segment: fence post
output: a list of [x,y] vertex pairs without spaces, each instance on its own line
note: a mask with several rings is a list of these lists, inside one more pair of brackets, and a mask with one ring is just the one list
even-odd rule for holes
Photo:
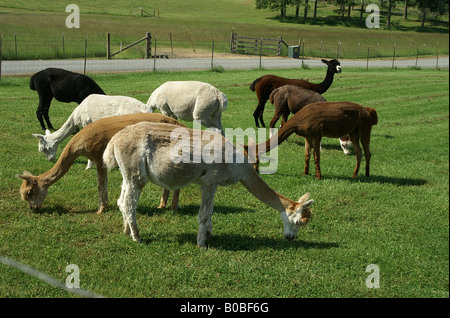
[[369,61],[370,49],[370,45],[368,46],[367,59],[366,70],[368,70]]
[[214,66],[213,67],[214,63],[213,65],[214,59],[214,53],[215,41],[215,37],[213,37],[212,44],[212,50],[211,65],[211,70],[213,70]]
[[64,32],[62,32],[62,47],[63,55],[63,59],[65,59],[65,43]]
[[260,50],[259,54],[260,52],[259,56],[260,54],[259,65],[259,69],[262,69],[262,48],[263,38],[261,38],[260,43]]
[[[146,32],[146,47],[145,58],[148,59],[151,54],[151,34],[150,32]],[[155,43],[155,51],[156,49],[156,41]],[[155,54],[156,56],[156,51]]]
[[393,59],[392,64],[392,68],[394,68],[395,59],[396,51],[396,43],[394,43]]
[[304,66],[304,53],[305,41],[303,41],[302,46],[302,69]]
[[17,61],[18,58],[17,45],[17,41],[16,32],[14,34],[15,48],[15,55]]
[[436,69],[438,69],[439,52],[439,44],[437,41],[436,52]]
[[337,55],[336,59],[339,59],[340,53],[340,47],[342,43],[340,42],[338,42]]
[[415,66],[417,69],[418,62],[419,48],[417,48],[416,53],[416,59]]
[[153,68],[153,72],[156,72],[156,62],[157,46],[157,36],[155,36],[155,44],[154,53],[153,60],[154,58]]
[[87,34],[85,37],[85,48],[84,63],[84,74],[86,74],[86,68],[87,52]]
[[111,55],[110,42],[110,34],[109,32],[105,35],[107,35],[106,40],[107,40],[106,47],[106,56],[108,60],[111,59]]

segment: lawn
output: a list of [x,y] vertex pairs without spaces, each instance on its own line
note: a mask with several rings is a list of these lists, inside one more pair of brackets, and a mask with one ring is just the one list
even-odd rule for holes
[[[109,210],[101,215],[95,215],[98,201],[95,169],[84,171],[87,159],[79,157],[64,177],[51,187],[40,212],[32,212],[19,195],[20,180],[14,176],[27,170],[37,175],[53,167],[37,149],[37,140],[31,134],[41,132],[35,114],[38,102],[37,93],[29,89],[29,77],[3,77],[0,86],[0,174],[3,181],[0,185],[0,254],[30,266],[64,282],[68,274],[64,271],[68,264],[77,264],[80,270],[80,287],[108,297],[416,297],[449,297],[449,75],[447,71],[410,69],[344,69],[324,95],[329,101],[349,100],[377,109],[379,121],[372,131],[371,146],[372,154],[371,177],[367,178],[361,173],[355,180],[351,177],[356,157],[344,155],[337,139],[324,139],[321,156],[322,180],[302,175],[304,160],[303,139],[292,136],[278,148],[279,164],[276,174],[261,176],[273,189],[294,200],[308,191],[314,200],[312,220],[292,242],[284,239],[281,219],[277,213],[254,197],[240,184],[219,188],[216,193],[213,220],[214,238],[207,240],[207,249],[196,248],[197,219],[200,197],[198,186],[193,185],[181,190],[179,211],[158,210],[160,188],[148,183],[141,196],[137,214],[137,220],[143,244],[138,244],[122,233],[122,217],[115,203],[120,194],[121,176],[117,169],[109,172]],[[254,128],[252,113],[256,105],[256,95],[247,88],[253,80],[268,72],[264,70],[215,72],[168,72],[91,75],[108,94],[132,96],[144,102],[156,87],[168,80],[200,80],[213,84],[227,95],[229,104],[222,120],[225,128]],[[12,268],[0,265],[0,297],[73,297],[68,294]],[[318,82],[323,79],[325,68],[272,70],[269,73],[292,78],[299,77]],[[77,105],[52,102],[50,116],[55,127],[60,127]],[[366,280],[370,274],[365,268],[373,263],[379,267],[380,288],[367,289]],[[266,123],[272,117],[274,108],[268,103],[265,113]],[[67,140],[57,149],[60,154]]]

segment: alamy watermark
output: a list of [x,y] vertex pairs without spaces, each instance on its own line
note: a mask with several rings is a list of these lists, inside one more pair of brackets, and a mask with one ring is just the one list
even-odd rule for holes
[[67,28],[80,28],[80,10],[78,5],[74,4],[70,4],[66,6],[66,12],[70,12],[70,13],[67,17],[65,22]]
[[70,273],[66,278],[65,283],[66,287],[70,289],[75,288],[80,288],[80,270],[77,264],[70,264],[66,266],[65,271],[65,272]]
[[[201,130],[201,126],[200,121],[195,120],[193,123],[192,138],[188,129],[183,127],[177,127],[171,131],[170,139],[177,142],[170,148],[170,156],[173,163],[198,163],[202,162],[207,163],[242,163],[247,162],[252,163],[256,163],[256,141],[266,142],[266,128],[260,128],[256,129],[252,128],[248,128],[244,130],[241,128],[225,128],[225,141],[220,133],[213,129]],[[276,136],[271,143],[270,157],[263,156],[259,156],[260,168],[260,174],[272,174],[276,172],[278,167],[278,140]],[[246,158],[242,147],[245,143],[246,136],[248,141],[248,152],[250,155]],[[236,146],[231,143],[236,139]],[[276,134],[277,130],[273,132]]]
[[378,265],[376,264],[369,264],[366,268],[366,273],[370,273],[367,277],[365,283],[367,288],[371,289],[374,288],[380,288],[380,269]]
[[370,4],[366,6],[366,13],[370,12],[372,13],[368,15],[365,22],[367,28],[380,28],[380,10],[378,5],[374,4]]

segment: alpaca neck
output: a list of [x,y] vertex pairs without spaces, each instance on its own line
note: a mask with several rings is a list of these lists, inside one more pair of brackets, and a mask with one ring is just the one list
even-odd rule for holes
[[290,204],[295,203],[282,195],[278,193],[268,186],[255,170],[249,165],[247,171],[244,176],[240,181],[248,191],[261,201],[264,203],[280,212],[286,211],[286,209]]
[[73,117],[71,114],[69,117],[60,129],[47,136],[46,137],[47,141],[53,140],[53,143],[58,144],[65,139],[76,130],[77,126],[74,122]]
[[256,151],[257,155],[265,153],[275,148],[288,138],[292,133],[296,132],[297,128],[295,124],[293,126],[293,121],[289,120],[291,121],[288,121],[279,129],[277,134],[275,134],[265,142],[257,145],[256,147]]
[[318,85],[318,90],[315,92],[319,92],[317,93],[322,94],[326,92],[332,84],[334,77],[334,71],[333,71],[329,68],[328,68],[326,76],[324,80],[319,84]]
[[46,172],[38,176],[43,186],[50,186],[56,182],[65,175],[65,173],[69,170],[76,158],[82,155],[82,150],[72,149],[70,143],[65,147],[58,160],[52,168]]

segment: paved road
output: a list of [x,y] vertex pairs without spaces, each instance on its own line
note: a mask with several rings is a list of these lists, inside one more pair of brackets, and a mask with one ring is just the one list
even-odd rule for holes
[[[211,58],[178,58],[176,59],[135,59],[129,60],[115,59],[111,60],[91,59],[86,61],[86,71],[91,73],[96,72],[120,72],[143,71],[175,71],[198,70],[207,70],[211,68]],[[25,60],[23,61],[3,61],[1,65],[1,75],[8,75],[32,74],[48,67],[56,67],[78,72],[84,72],[84,60]],[[222,67],[226,70],[241,69],[258,69],[260,66],[266,69],[283,68],[293,68],[300,67],[302,62],[301,59],[278,58],[264,58],[260,61],[258,57],[254,58],[226,58],[214,59],[213,64],[216,67]],[[394,67],[400,68],[417,66],[423,68],[436,68],[436,63],[439,68],[449,69],[449,57],[440,57],[439,59],[434,58],[403,60],[395,60]],[[391,68],[393,64],[393,60],[369,60],[368,65],[366,60],[341,60],[342,67],[365,67],[373,68],[378,67]],[[310,67],[322,67],[325,65],[318,59],[305,59],[304,63]]]

